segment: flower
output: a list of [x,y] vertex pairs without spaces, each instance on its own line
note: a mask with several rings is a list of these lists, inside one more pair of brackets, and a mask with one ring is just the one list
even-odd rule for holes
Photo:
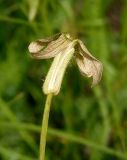
[[87,49],[81,40],[77,39],[73,39],[68,33],[61,33],[56,35],[51,38],[45,39],[40,39],[36,41],[30,43],[29,47],[28,47],[31,57],[35,58],[36,59],[45,59],[54,58],[53,62],[46,77],[45,81],[43,85],[43,91],[45,94],[54,93],[52,94],[56,95],[59,93],[63,77],[68,64],[70,60],[73,56],[73,54],[75,58],[80,71],[82,75],[88,77],[92,77],[93,79],[92,86],[96,85],[100,80],[101,78],[103,67],[101,62],[99,61],[93,56],[91,54]]

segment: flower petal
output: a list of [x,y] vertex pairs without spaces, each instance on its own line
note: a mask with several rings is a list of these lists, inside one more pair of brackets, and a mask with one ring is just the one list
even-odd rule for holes
[[82,42],[83,41],[78,40],[78,52],[79,52],[76,56],[76,60],[80,71],[82,74],[83,75],[89,77],[93,77],[93,79],[92,86],[96,85],[100,80],[102,75],[103,67],[101,62],[96,59],[96,58],[91,55],[91,53],[90,53]]
[[46,59],[54,57],[59,53],[66,48],[67,48],[68,44],[70,44],[71,40],[67,38],[65,34],[58,34],[54,37],[49,39],[41,39],[30,43],[29,48],[28,46],[29,52],[30,52],[32,57],[38,59]]
[[55,57],[49,70],[43,85],[43,92],[46,94],[54,93],[52,94],[57,95],[59,93],[64,74],[69,63],[73,55],[75,50],[74,47],[75,41],[72,41],[68,47],[64,50],[61,52],[56,56]]

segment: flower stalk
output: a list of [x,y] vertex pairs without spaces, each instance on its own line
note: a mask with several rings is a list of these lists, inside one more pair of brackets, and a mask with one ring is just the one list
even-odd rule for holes
[[54,94],[48,94],[47,97],[44,109],[43,117],[42,124],[41,132],[40,139],[40,155],[39,160],[44,160],[45,156],[45,152],[46,142],[47,133],[48,125],[49,115],[51,104],[52,99],[53,95]]

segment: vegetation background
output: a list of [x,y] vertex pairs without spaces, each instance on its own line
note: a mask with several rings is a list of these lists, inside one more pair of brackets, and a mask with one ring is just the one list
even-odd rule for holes
[[28,53],[28,46],[30,42],[39,38],[48,37],[59,32],[70,32],[75,36],[81,38],[93,55],[103,62],[104,68],[103,76],[99,85],[91,89],[90,85],[91,81],[81,76],[73,59],[65,75],[60,94],[53,99],[52,107],[50,117],[46,153],[46,160],[67,160],[71,159],[76,160],[118,160],[127,159],[127,70],[127,0],[38,0],[12,0],[10,1],[0,0],[0,160],[37,160],[39,147],[40,130],[45,100],[46,96],[42,92],[41,87],[50,66],[52,60],[37,60],[31,59]]

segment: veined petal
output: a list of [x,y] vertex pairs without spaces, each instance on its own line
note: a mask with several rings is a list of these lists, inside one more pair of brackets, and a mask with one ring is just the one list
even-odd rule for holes
[[78,40],[78,54],[76,55],[76,59],[79,69],[82,74],[83,75],[88,77],[92,77],[93,79],[92,86],[96,85],[100,80],[101,79],[103,67],[101,62],[99,61],[93,56],[91,54],[87,49],[83,43],[81,42],[83,41]]
[[58,94],[60,90],[63,77],[68,64],[74,53],[75,49],[74,50],[75,41],[71,42],[67,48],[62,51],[55,57],[51,66],[44,82],[43,87],[43,92],[46,94],[54,93],[52,94],[56,95]]
[[52,38],[46,39],[41,39],[30,43],[29,48],[28,46],[29,52],[30,52],[32,57],[36,59],[46,59],[54,57],[58,54],[63,50],[67,48],[68,44],[70,44],[72,40],[70,39],[66,36],[68,34],[64,34],[65,33],[61,34],[58,34]]
[[31,42],[28,48],[29,52],[32,54],[36,54],[37,53],[47,45],[50,41],[51,40],[43,39],[39,39],[39,40]]

